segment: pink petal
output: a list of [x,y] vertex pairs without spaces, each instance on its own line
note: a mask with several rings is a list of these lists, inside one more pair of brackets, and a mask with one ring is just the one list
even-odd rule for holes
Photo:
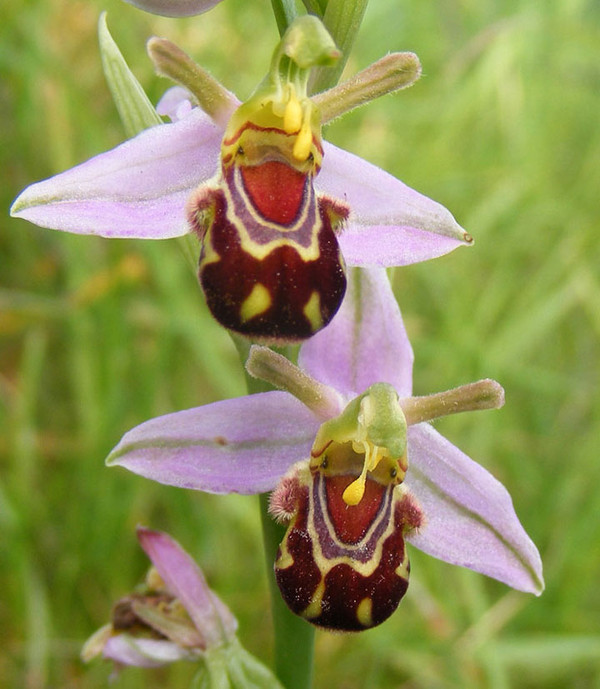
[[355,155],[325,142],[322,170],[316,180],[316,185],[320,192],[348,203],[352,209],[348,225],[340,236],[340,244],[343,254],[348,265],[365,266],[371,265],[390,266],[400,266],[422,261],[446,254],[461,245],[472,241],[447,210],[440,204],[417,192],[389,174]]
[[120,664],[148,668],[160,667],[164,664],[192,657],[189,651],[182,649],[171,641],[139,638],[124,633],[109,637],[103,649],[103,656]]
[[541,559],[536,547],[524,530],[515,513],[509,493],[491,474],[444,438],[428,424],[422,423],[409,428],[409,468],[405,482],[420,502],[426,517],[426,524],[418,533],[408,536],[408,540],[416,547],[433,556],[456,565],[464,566],[499,580],[518,590],[540,594],[544,588]]
[[342,306],[330,325],[302,345],[299,355],[299,365],[316,379],[335,388],[344,394],[360,394],[373,384],[379,382],[391,383],[401,397],[410,396],[412,388],[412,376],[413,354],[396,301],[384,268],[349,270],[348,290]]
[[216,493],[233,493],[251,494],[268,491],[274,488],[280,478],[294,462],[308,457],[320,421],[304,405],[287,393],[274,391],[219,402],[201,407],[170,414],[150,420],[129,431],[107,459],[107,464],[125,467],[135,473],[164,484]]
[[93,234],[109,237],[160,239],[183,235],[189,231],[185,215],[185,204],[191,190],[214,175],[217,170],[222,132],[200,109],[195,109],[189,116],[175,123],[160,125],[146,130],[134,138],[69,170],[26,188],[14,202],[11,214],[42,226],[82,234]]
[[162,116],[168,117],[173,121],[177,121],[186,117],[191,114],[193,108],[192,101],[193,97],[189,91],[183,87],[179,86],[175,86],[168,89],[163,95],[156,106],[157,113]]
[[201,570],[195,562],[181,547],[178,543],[165,533],[139,527],[137,530],[138,538],[142,547],[156,568],[170,593],[179,599],[204,639],[208,648],[213,647],[226,640],[230,640],[234,637],[237,627],[237,621],[227,606],[210,590]]
[[222,0],[124,0],[134,6],[147,12],[168,17],[184,17],[201,14],[209,10]]

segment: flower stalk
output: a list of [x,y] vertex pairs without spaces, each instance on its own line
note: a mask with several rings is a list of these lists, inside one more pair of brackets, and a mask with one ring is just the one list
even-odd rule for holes
[[[314,658],[314,641],[315,631],[313,627],[302,619],[291,613],[281,596],[275,577],[273,567],[279,546],[284,536],[286,528],[274,520],[269,512],[269,493],[260,493],[259,498],[259,507],[261,519],[267,580],[271,604],[271,613],[274,630],[274,667],[275,673],[286,689],[310,689],[312,685]],[[273,387],[265,383],[260,378],[251,376],[246,369],[245,375],[248,393],[257,393]],[[238,349],[243,363],[244,347]],[[290,362],[281,355],[275,355],[286,361],[292,366]]]
[[260,494],[259,499],[266,569],[271,605],[271,612],[274,629],[275,673],[286,689],[310,689],[312,685],[315,628],[291,612],[283,600],[273,572],[273,567],[279,546],[286,532],[286,528],[274,521],[269,512],[269,494]]
[[346,0],[328,0],[322,19],[325,26],[342,52],[342,57],[333,69],[325,69],[321,68],[315,71],[312,80],[312,93],[318,92],[335,85],[339,80],[352,48],[366,9],[368,0],[354,0],[350,2]]
[[295,4],[294,0],[272,0],[271,2],[273,11],[280,35],[283,36],[289,26],[293,21],[297,15]]

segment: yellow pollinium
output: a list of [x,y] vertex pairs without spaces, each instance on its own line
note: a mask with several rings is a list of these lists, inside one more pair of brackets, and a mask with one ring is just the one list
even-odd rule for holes
[[349,506],[355,506],[362,500],[365,490],[367,474],[371,474],[374,479],[382,483],[400,482],[404,479],[407,467],[406,456],[396,459],[392,457],[387,449],[373,444],[366,440],[352,441],[352,450],[358,454],[364,454],[364,460],[362,470],[358,478],[348,485],[343,494],[343,499]]
[[[234,163],[241,165],[259,165],[267,160],[282,159],[297,170],[315,174],[320,168],[322,156],[321,131],[321,117],[319,109],[308,95],[309,74],[313,68],[333,65],[341,54],[324,25],[316,16],[302,15],[294,19],[275,48],[267,76],[248,100],[233,113],[226,128],[221,151],[223,164],[225,169]],[[280,136],[273,139],[274,132]]]
[[[297,95],[294,85],[290,83],[287,86],[287,101],[284,106],[283,111],[283,129],[288,134],[296,134],[292,152],[293,157],[300,162],[307,160],[311,151],[313,139],[312,104],[306,97],[301,102]],[[276,105],[273,111],[277,111]]]
[[283,159],[299,171],[313,173],[319,169],[322,161],[321,132],[319,112],[308,99],[299,99],[296,91],[290,84],[288,89],[263,95],[256,96],[240,106],[230,119],[222,142],[221,157],[225,164],[258,165],[269,159]]
[[365,457],[361,473],[358,478],[349,485],[345,490],[342,497],[347,504],[353,506],[358,504],[364,495],[367,472],[371,472],[375,470],[383,457],[387,456],[387,451],[382,448],[372,445],[366,441],[354,441],[352,444],[353,450],[359,454],[364,453]]
[[408,468],[406,435],[407,425],[397,394],[390,384],[378,383],[373,385],[364,393],[350,402],[340,415],[323,423],[318,432],[311,453],[311,471],[319,470],[328,475],[358,475],[346,488],[341,496],[348,506],[357,506],[365,495],[367,478],[385,486],[399,484],[404,480]]
[[296,160],[301,161],[307,160],[311,151],[313,134],[309,118],[306,117],[296,137],[296,140],[293,147],[293,155]]
[[289,96],[284,110],[283,119],[283,128],[287,135],[299,131],[303,123],[303,113],[302,106],[296,94],[296,91],[292,84],[288,84],[288,90]]

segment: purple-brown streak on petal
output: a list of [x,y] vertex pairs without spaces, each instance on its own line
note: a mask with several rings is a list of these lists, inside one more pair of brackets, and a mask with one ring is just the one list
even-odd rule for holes
[[407,536],[411,544],[433,556],[453,564],[464,566],[497,579],[516,589],[540,595],[543,589],[542,566],[538,550],[524,530],[515,513],[509,492],[487,470],[472,460],[425,422],[409,428],[408,434],[410,466],[405,481],[420,503],[426,518],[425,526],[417,533]]
[[152,419],[129,431],[108,458],[107,464],[122,466],[137,474],[164,484],[216,493],[230,493],[253,494],[272,490],[280,478],[292,464],[309,456],[311,446],[321,421],[297,400],[284,392],[274,391],[224,401]]

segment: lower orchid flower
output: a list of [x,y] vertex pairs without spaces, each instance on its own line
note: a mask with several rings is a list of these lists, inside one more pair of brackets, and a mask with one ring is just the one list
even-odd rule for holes
[[138,587],[133,593],[119,600],[114,606],[111,623],[98,630],[86,643],[82,651],[83,661],[89,661],[99,655],[114,662],[117,667],[132,666],[151,668],[180,660],[195,661],[201,663],[196,686],[215,687],[281,689],[281,685],[270,671],[242,647],[236,637],[237,621],[229,609],[208,586],[201,569],[177,542],[164,533],[139,527],[137,533],[140,543],[153,564],[142,587]]
[[[275,50],[269,75],[243,105],[174,45],[163,39],[151,39],[148,49],[159,73],[187,86],[201,107],[188,108],[179,121],[150,127],[131,140],[76,167],[25,189],[12,205],[11,214],[48,228],[107,237],[154,239],[176,237],[193,232],[200,241],[200,279],[211,313],[223,326],[255,341],[284,343],[304,340],[327,325],[341,304],[346,287],[345,265],[404,265],[439,256],[472,241],[447,210],[366,161],[322,141],[321,125],[380,95],[411,85],[420,75],[420,63],[412,52],[389,55],[339,86],[310,97],[307,90],[311,68],[332,63],[340,54],[318,18],[306,15],[295,20]],[[101,40],[106,71],[122,111],[128,112],[132,130],[139,130],[145,111],[153,124],[160,120],[122,59],[102,21]]]
[[520,524],[506,489],[487,471],[440,435],[427,421],[452,413],[502,406],[503,390],[496,382],[486,380],[425,397],[411,397],[413,355],[399,310],[383,269],[351,270],[347,298],[331,324],[301,347],[298,367],[264,347],[252,346],[247,364],[249,373],[283,389],[260,393],[170,414],[146,422],[128,432],[107,459],[108,465],[121,466],[160,483],[210,492],[251,494],[272,491],[272,513],[289,524],[275,568],[284,598],[291,609],[317,625],[352,631],[378,624],[392,613],[407,589],[409,568],[405,542],[445,561],[475,570],[523,591],[540,594],[543,589],[542,566],[537,549]]

